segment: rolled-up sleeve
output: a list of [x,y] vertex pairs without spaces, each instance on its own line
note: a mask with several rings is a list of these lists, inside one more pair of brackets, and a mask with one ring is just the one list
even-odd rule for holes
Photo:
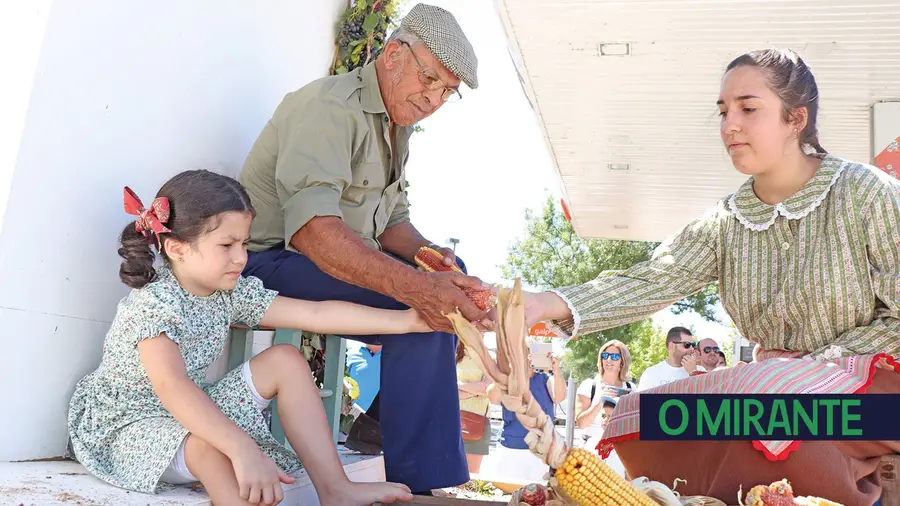
[[289,242],[291,237],[312,219],[319,216],[335,216],[343,219],[339,203],[344,189],[352,182],[351,160],[357,120],[351,111],[336,102],[326,100],[318,102],[311,101],[306,104],[301,114],[297,113],[297,120],[287,122],[285,134],[281,137],[275,172],[276,186],[284,214],[285,240]]

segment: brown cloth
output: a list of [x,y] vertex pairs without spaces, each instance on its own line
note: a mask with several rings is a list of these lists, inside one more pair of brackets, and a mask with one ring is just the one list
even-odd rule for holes
[[[646,476],[650,479],[672,485],[677,477],[687,481],[678,485],[678,492],[686,496],[697,495],[714,497],[728,504],[735,504],[739,487],[745,493],[752,487],[786,479],[792,484],[795,496],[811,496],[820,497],[849,506],[872,506],[881,497],[882,489],[876,470],[881,456],[900,453],[900,441],[859,441],[855,442],[805,441],[784,461],[771,462],[748,441],[651,441],[627,440],[615,444],[615,451],[630,477]],[[900,374],[878,369],[867,394],[900,393]]]

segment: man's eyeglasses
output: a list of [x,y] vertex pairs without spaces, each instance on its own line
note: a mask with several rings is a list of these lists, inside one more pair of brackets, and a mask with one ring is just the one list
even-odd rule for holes
[[457,89],[449,87],[439,78],[433,69],[427,69],[422,66],[417,57],[408,43],[404,41],[399,42],[407,46],[415,61],[419,69],[418,77],[421,84],[432,91],[444,88],[441,98],[443,102],[455,102],[461,99],[461,94]]
[[613,359],[611,360],[617,361],[621,359],[621,355],[618,353],[601,352],[601,359],[604,360]]
[[713,352],[718,354],[720,351],[720,347],[707,346],[702,349],[705,354],[709,354],[709,353]]
[[697,345],[696,343],[689,341],[672,341],[673,344],[681,344],[685,350],[690,349],[696,347]]

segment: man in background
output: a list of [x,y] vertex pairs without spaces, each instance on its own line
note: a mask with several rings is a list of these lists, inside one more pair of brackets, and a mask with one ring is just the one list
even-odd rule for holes
[[667,359],[648,368],[642,373],[636,390],[641,391],[657,387],[681,379],[689,377],[691,372],[695,371],[697,365],[696,346],[691,331],[683,327],[673,327],[667,334],[666,343],[668,354]]
[[698,342],[699,362],[697,369],[704,371],[712,371],[717,368],[720,358],[720,348],[716,341],[710,338],[704,338]]

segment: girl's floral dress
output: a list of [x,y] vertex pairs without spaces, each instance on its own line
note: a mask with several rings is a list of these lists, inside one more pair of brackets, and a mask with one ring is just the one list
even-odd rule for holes
[[160,478],[189,432],[162,406],[140,361],[137,345],[140,341],[164,333],[179,346],[189,377],[204,390],[222,411],[257,442],[264,453],[286,472],[292,472],[301,466],[297,456],[273,438],[261,413],[253,402],[250,389],[242,378],[240,368],[231,371],[222,379],[212,384],[205,384],[206,370],[223,352],[232,322],[256,326],[278,293],[265,289],[257,277],[240,278],[234,290],[217,292],[205,297],[198,297],[185,290],[167,267],[159,267],[155,281],[140,289],[135,289],[119,303],[116,316],[106,337],[100,366],[78,382],[71,400],[68,421],[71,454],[95,476],[115,486],[146,493],[156,493],[160,487]]

